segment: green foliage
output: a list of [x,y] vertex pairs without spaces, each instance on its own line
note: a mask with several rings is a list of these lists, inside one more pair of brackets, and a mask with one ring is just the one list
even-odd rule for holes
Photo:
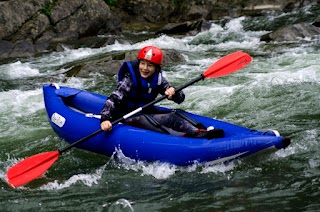
[[51,11],[54,6],[55,6],[56,0],[50,0],[48,5],[45,7],[41,9],[40,8],[40,13],[44,14],[48,16],[49,16],[51,15]]
[[40,11],[40,13],[44,14],[48,16],[52,15],[51,14],[51,10],[50,12],[49,8],[42,8]]
[[107,4],[111,6],[113,6],[117,4],[118,3],[117,0],[104,0],[106,3]]

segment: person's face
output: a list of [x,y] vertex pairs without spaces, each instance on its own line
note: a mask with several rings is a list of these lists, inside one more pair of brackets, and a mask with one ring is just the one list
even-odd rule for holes
[[139,66],[139,70],[141,77],[146,78],[147,78],[153,75],[156,69],[156,66],[152,63],[145,60],[140,60]]

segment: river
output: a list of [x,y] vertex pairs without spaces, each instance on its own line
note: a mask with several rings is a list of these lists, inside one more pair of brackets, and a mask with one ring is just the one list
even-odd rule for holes
[[[0,65],[0,205],[1,211],[319,211],[320,183],[320,97],[320,48],[319,39],[305,39],[295,42],[269,43],[261,42],[259,37],[267,32],[266,27],[281,21],[309,20],[317,16],[311,8],[305,8],[302,13],[271,14],[265,19],[255,21],[246,17],[226,20],[226,26],[215,21],[209,31],[203,32],[195,36],[177,37],[163,35],[131,44],[116,44],[97,49],[84,48],[75,50],[68,49],[34,58],[20,60]],[[55,67],[96,55],[142,48],[146,45],[155,45],[164,49],[175,49],[184,55],[186,62],[165,67],[165,74],[174,86],[179,86],[202,73],[214,62],[223,56],[239,50],[249,53],[253,58],[252,64],[239,71],[225,77],[214,79],[208,79],[185,89],[186,99],[179,107],[185,110],[251,128],[261,130],[276,129],[283,135],[291,138],[292,143],[286,149],[238,160],[228,164],[213,165],[209,163],[183,167],[162,163],[129,162],[90,153],[75,148],[60,157],[46,174],[46,178],[35,181],[25,186],[13,189],[6,184],[6,170],[21,160],[37,153],[55,150],[68,145],[53,132],[47,120],[42,93],[42,84],[52,82],[108,95],[116,84],[115,78],[97,73],[88,78],[66,77],[62,74],[63,70],[56,71]],[[177,107],[167,100],[160,105]],[[254,23],[256,31],[247,29]]]

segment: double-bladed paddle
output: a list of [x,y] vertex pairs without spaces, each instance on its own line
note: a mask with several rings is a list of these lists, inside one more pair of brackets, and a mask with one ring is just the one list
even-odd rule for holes
[[[8,169],[7,174],[8,183],[13,187],[17,187],[25,184],[37,178],[45,173],[53,164],[58,158],[60,154],[83,142],[103,131],[100,129],[91,134],[61,149],[55,151],[40,153],[32,156],[25,159]],[[215,78],[227,75],[232,73],[244,67],[250,63],[252,59],[249,55],[243,52],[234,52],[220,59],[216,62],[211,65],[207,70],[198,77],[183,85],[176,89],[177,92],[197,82],[206,78]],[[148,107],[149,107],[167,98],[168,96],[164,95],[149,103],[127,114],[121,118],[112,122],[112,126],[119,123],[134,115]]]

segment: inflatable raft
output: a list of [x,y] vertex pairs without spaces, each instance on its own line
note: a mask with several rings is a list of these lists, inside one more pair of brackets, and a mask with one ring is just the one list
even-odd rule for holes
[[[224,162],[248,156],[266,149],[273,149],[275,150],[287,147],[290,143],[290,139],[279,135],[278,131],[268,131],[266,132],[254,130],[222,121],[203,116],[198,115],[187,112],[187,115],[208,127],[220,128],[224,130],[224,137],[210,140],[203,138],[189,138],[150,131],[143,129],[125,125],[120,123],[114,126],[112,132],[101,132],[75,147],[96,153],[105,155],[110,157],[118,149],[127,157],[136,160],[151,162],[157,161],[161,162],[165,162],[177,165],[187,165],[204,162]],[[87,136],[96,131],[100,128],[100,112],[107,98],[107,96],[73,88],[46,84],[43,87],[45,106],[50,124],[55,132],[68,143],[71,144]],[[162,110],[171,110],[167,108],[157,107]]]

